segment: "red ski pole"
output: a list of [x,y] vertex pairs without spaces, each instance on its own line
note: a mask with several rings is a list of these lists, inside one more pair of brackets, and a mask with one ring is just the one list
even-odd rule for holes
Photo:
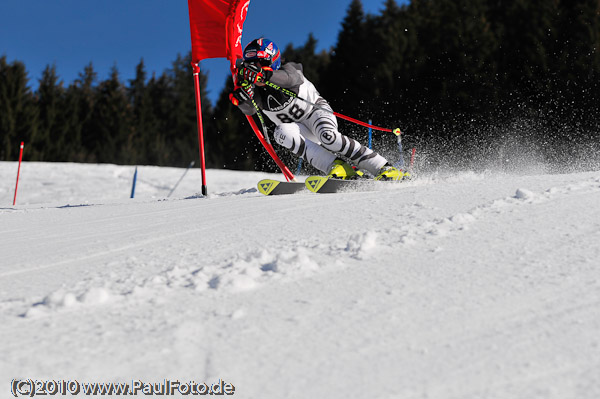
[[17,177],[16,181],[15,192],[13,202],[13,207],[16,203],[16,200],[18,187],[20,171],[22,160],[23,151],[24,147],[24,142],[21,142],[20,149],[19,161]]

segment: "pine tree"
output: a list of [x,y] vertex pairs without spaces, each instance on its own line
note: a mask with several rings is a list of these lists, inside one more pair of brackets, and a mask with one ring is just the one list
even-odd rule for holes
[[320,86],[321,76],[325,71],[330,61],[330,56],[328,52],[324,50],[317,54],[316,49],[318,41],[311,32],[303,46],[295,47],[291,44],[288,44],[282,54],[284,62],[290,61],[302,64],[304,74],[318,89]]
[[229,98],[229,94],[233,89],[233,81],[231,76],[227,76],[224,90],[221,92],[214,111],[210,130],[206,137],[206,148],[208,161],[212,167],[243,170],[253,170],[257,167],[261,167],[265,158],[261,155],[266,152],[255,135],[241,110],[232,104]]
[[563,82],[570,82],[570,86],[583,86],[590,83],[597,83],[600,73],[600,3],[596,0],[579,0],[570,2],[561,2],[556,27],[556,47],[554,56],[559,60],[559,74]]
[[484,86],[495,74],[492,55],[497,45],[496,39],[490,28],[490,24],[486,16],[486,6],[483,0],[439,0],[437,1],[416,1],[410,6],[419,16],[417,28],[419,53],[416,57],[419,71],[418,76],[415,76],[416,84],[433,108],[447,110],[452,109],[463,111],[474,105],[479,99],[484,105],[488,101],[485,96],[490,90]]
[[97,78],[97,73],[94,71],[93,64],[90,62],[79,75],[73,84],[69,87],[67,95],[68,103],[72,111],[70,120],[65,122],[70,126],[70,137],[74,144],[71,151],[71,156],[73,161],[86,162],[95,162],[99,158],[96,152],[97,144],[97,139],[92,135],[95,129],[93,116],[97,98],[95,85]]
[[557,13],[557,2],[544,0],[517,0],[513,1],[495,0],[488,0],[489,6],[489,14],[493,22],[492,27],[500,43],[494,56],[498,66],[498,84],[507,95],[507,97],[516,98],[520,101],[544,89],[552,72],[551,67],[552,62],[551,47],[552,43],[555,39],[555,20]]
[[367,25],[368,35],[371,39],[366,52],[365,62],[371,75],[373,90],[373,99],[368,103],[372,105],[371,113],[380,115],[375,115],[378,121],[396,123],[408,116],[410,101],[407,101],[414,76],[413,68],[417,42],[416,31],[413,21],[408,15],[406,6],[399,7],[395,0],[387,0],[380,15],[368,20]]
[[132,123],[133,132],[129,137],[126,145],[127,151],[131,156],[131,162],[136,164],[143,163],[147,163],[150,157],[150,145],[152,138],[156,136],[157,121],[152,109],[152,100],[146,84],[147,76],[143,59],[142,59],[136,68],[136,74],[134,79],[130,81],[127,91],[129,102],[132,107],[133,118]]
[[360,0],[352,0],[342,24],[342,29],[339,34],[326,75],[326,79],[322,85],[324,95],[336,110],[343,113],[348,113],[360,118],[365,116],[363,106],[372,100],[371,73],[365,66],[364,55],[370,44],[366,39],[365,24],[366,17]]
[[401,16],[402,11],[394,0],[386,0],[382,14],[372,20],[372,27],[369,27],[369,31],[373,33],[372,36],[371,55],[367,57],[366,61],[372,73],[372,79],[377,88],[376,93],[377,97],[392,97],[396,85],[396,81],[399,77],[401,65],[404,63],[404,58],[408,45],[406,36],[404,30],[404,22]]
[[[166,119],[165,142],[165,150],[169,155],[165,158],[169,164],[179,166],[187,166],[191,160],[198,160],[197,122],[194,87],[193,77],[191,69],[191,52],[184,56],[178,55],[171,68],[165,76],[169,88],[166,98],[160,99],[168,112],[164,115]],[[199,75],[203,116],[210,115],[212,107],[210,101],[206,96],[206,76],[201,71]],[[209,128],[210,120],[205,117],[202,122],[205,129]]]
[[553,28],[553,45],[551,54],[553,78],[549,81],[544,108],[547,112],[544,119],[549,134],[544,138],[547,144],[546,151],[549,158],[555,160],[561,159],[570,160],[580,155],[581,148],[589,148],[592,154],[600,151],[600,123],[598,122],[600,113],[600,3],[596,0],[578,0],[574,1],[558,1]]
[[94,143],[94,151],[98,162],[126,164],[132,162],[132,157],[127,151],[126,144],[133,133],[131,128],[132,110],[127,97],[125,88],[120,80],[117,66],[112,66],[109,78],[100,83],[96,91],[96,98],[91,123],[90,131],[86,131]]
[[63,124],[63,114],[70,111],[63,108],[64,100],[64,93],[63,82],[58,79],[55,65],[48,65],[43,72],[36,95],[36,101],[39,112],[39,126],[38,133],[31,144],[38,152],[40,161],[67,161],[65,147],[68,143]]
[[29,148],[29,144],[37,133],[37,123],[38,115],[33,96],[28,86],[28,78],[25,66],[22,62],[15,61],[10,64],[7,63],[6,56],[1,56],[0,61],[0,160],[17,160],[20,142],[24,141],[28,145],[27,152],[27,159],[33,161],[38,159],[38,155],[33,148]]
[[169,121],[172,111],[172,88],[169,77],[165,71],[158,78],[154,74],[147,84],[147,89],[151,104],[152,113],[156,119],[155,127],[151,130],[152,134],[145,134],[147,152],[146,156],[148,164],[157,165],[166,165],[173,149],[167,141],[167,132],[169,125]]

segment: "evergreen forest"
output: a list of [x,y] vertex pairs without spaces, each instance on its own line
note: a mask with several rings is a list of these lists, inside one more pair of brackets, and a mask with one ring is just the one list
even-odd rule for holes
[[[310,33],[302,46],[279,44],[285,60],[303,63],[305,74],[337,112],[384,127],[400,127],[404,133],[404,147],[417,147],[426,162],[472,167],[482,164],[477,160],[495,160],[506,168],[526,155],[567,170],[573,159],[583,162],[599,161],[600,144],[600,0],[412,0],[404,6],[393,0],[384,1],[379,14],[365,14],[360,0],[353,0],[347,9],[334,48],[317,52],[317,39]],[[34,91],[24,64],[0,55],[0,162],[17,160],[20,140],[28,143],[26,160],[184,166],[199,158],[193,81],[189,55],[177,55],[169,70],[149,76],[142,59],[132,80],[123,82],[115,65],[107,80],[99,80],[92,64],[83,67],[78,79],[68,84],[61,82],[54,66],[47,65]],[[202,98],[207,167],[247,170],[278,170],[252,132],[243,114],[228,99],[233,84],[223,71],[225,86],[215,105],[207,98]],[[393,159],[396,146],[395,136],[389,133],[374,133],[373,148]],[[340,120],[340,131],[366,144],[366,129]],[[298,162],[282,148],[275,149],[292,169]],[[200,74],[202,93],[206,92],[206,75]]]

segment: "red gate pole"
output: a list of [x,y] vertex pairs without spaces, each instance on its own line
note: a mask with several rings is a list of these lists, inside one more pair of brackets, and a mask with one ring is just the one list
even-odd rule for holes
[[17,177],[16,181],[15,192],[13,202],[13,207],[16,203],[16,200],[18,187],[20,172],[22,160],[23,151],[24,147],[24,142],[21,142],[20,147],[20,151],[19,160]]
[[199,144],[199,150],[201,166],[202,180],[202,193],[205,197],[207,194],[207,187],[206,180],[204,148],[203,131],[202,117],[201,104],[200,83],[199,78],[200,70],[199,63],[192,62],[193,73],[195,88],[196,109],[197,115],[198,134]]
[[415,160],[416,148],[412,148],[410,162],[410,168],[411,172],[414,165]]

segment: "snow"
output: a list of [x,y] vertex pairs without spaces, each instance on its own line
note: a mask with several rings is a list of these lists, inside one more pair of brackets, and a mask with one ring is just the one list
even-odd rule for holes
[[5,162],[0,164],[0,394],[8,398],[12,378],[75,380],[82,382],[161,382],[165,379],[213,383],[223,380],[235,386],[234,398],[599,398],[600,389],[600,171],[564,174],[472,172],[423,173],[417,180],[375,191],[320,195],[310,193],[264,198],[256,189],[256,182],[270,173],[208,170],[208,198],[200,196],[200,171],[191,169],[170,198],[166,197],[185,170],[139,166],[136,199],[129,199],[134,168],[129,166],[46,163],[23,163],[16,207],[12,205],[17,164]]

